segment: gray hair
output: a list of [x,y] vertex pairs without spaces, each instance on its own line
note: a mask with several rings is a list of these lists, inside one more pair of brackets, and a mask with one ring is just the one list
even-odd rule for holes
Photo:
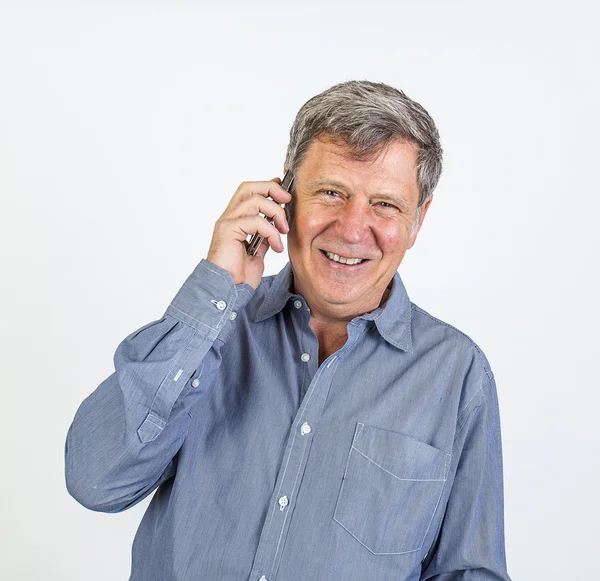
[[[311,143],[316,139],[326,134],[335,140],[339,140],[350,148],[353,159],[366,160],[374,157],[393,141],[406,140],[414,143],[419,147],[417,171],[417,181],[419,189],[419,200],[414,225],[418,222],[422,206],[431,198],[442,171],[442,150],[437,129],[432,118],[420,104],[410,99],[400,90],[383,83],[356,80],[337,84],[308,100],[299,110],[290,131],[290,138],[284,165],[293,171],[297,170],[304,160]],[[293,202],[286,205],[286,213],[291,226]]]

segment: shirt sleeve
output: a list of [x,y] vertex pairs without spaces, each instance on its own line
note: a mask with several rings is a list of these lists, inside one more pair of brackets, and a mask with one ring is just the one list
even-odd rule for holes
[[115,371],[81,404],[69,429],[65,447],[65,474],[68,492],[79,502],[90,509],[106,512],[117,512],[128,508],[141,500],[175,473],[176,455],[184,440],[190,423],[189,411],[210,387],[221,362],[220,350],[226,337],[231,334],[231,312],[243,309],[255,293],[249,284],[236,285],[227,271],[203,259],[183,285],[161,319],[148,324],[130,335],[118,347],[114,356]]
[[453,456],[450,472],[455,474],[437,537],[423,564],[421,580],[450,581],[510,581],[506,567],[504,533],[503,478],[500,425],[495,381],[491,375],[464,413],[460,415],[453,450]]

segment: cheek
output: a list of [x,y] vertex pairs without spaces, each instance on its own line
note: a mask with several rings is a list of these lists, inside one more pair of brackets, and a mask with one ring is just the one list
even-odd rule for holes
[[321,233],[327,229],[327,225],[328,223],[326,217],[320,215],[316,212],[303,212],[295,217],[295,235],[298,244],[302,246],[309,246],[319,235]]
[[394,227],[386,228],[379,231],[377,238],[378,244],[384,255],[396,255],[401,252],[405,251],[409,237],[409,231],[402,226],[396,226]]

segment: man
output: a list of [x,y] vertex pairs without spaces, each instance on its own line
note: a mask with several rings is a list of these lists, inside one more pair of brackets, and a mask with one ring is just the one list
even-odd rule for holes
[[[67,489],[80,503],[94,510],[117,512],[129,507],[157,489],[134,540],[131,581],[209,581],[507,580],[504,551],[501,448],[495,382],[486,357],[469,338],[411,303],[397,271],[406,250],[413,246],[430,204],[441,170],[441,149],[435,124],[422,107],[391,86],[363,81],[338,84],[305,103],[293,124],[285,165],[296,177],[291,196],[275,181],[242,183],[216,224],[207,259],[201,261],[160,319],[133,333],[116,349],[115,370],[80,406],[66,440]],[[278,275],[262,278],[267,248],[283,252],[281,234],[288,234],[289,263]],[[246,253],[246,237],[258,232],[264,239],[255,257]]]

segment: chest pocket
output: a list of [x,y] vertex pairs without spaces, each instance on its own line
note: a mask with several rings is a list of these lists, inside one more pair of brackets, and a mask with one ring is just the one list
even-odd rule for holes
[[334,520],[373,554],[399,554],[417,551],[421,549],[439,503],[447,476],[450,456],[439,449],[400,433],[358,423],[348,457],[346,469],[334,512]]

